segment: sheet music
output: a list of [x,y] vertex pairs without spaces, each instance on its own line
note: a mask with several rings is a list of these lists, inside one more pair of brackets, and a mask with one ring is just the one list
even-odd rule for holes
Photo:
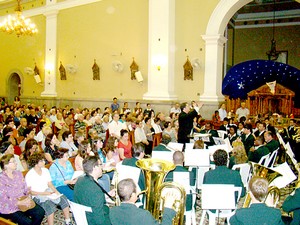
[[297,178],[287,163],[286,162],[278,166],[271,169],[281,174],[283,175],[277,178],[273,181],[271,182],[270,186],[274,185],[275,186],[279,188],[282,188],[286,186],[296,179]]

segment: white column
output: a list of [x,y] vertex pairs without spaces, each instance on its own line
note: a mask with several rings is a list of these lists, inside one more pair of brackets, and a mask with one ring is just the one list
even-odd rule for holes
[[175,0],[149,0],[149,15],[148,54],[148,92],[144,94],[143,99],[156,100],[175,100],[177,97],[174,92],[174,75],[175,53]]
[[222,77],[223,55],[223,51],[224,43],[228,40],[224,36],[220,35],[202,35],[202,37],[205,41],[205,65],[204,88],[204,93],[200,96],[200,100],[204,102],[212,102],[216,103],[220,101],[224,100],[224,96],[222,94]]
[[[41,94],[41,96],[46,97],[55,97],[57,96],[56,87],[56,83],[57,63],[56,65],[57,59],[56,61],[57,55],[57,18],[58,10],[54,10],[44,13],[46,17],[46,39],[45,60],[45,71],[44,86],[44,90]],[[46,5],[51,5],[56,3],[56,0],[47,0]]]

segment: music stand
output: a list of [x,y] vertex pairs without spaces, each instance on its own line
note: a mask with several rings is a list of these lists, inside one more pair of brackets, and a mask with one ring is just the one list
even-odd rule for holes
[[209,167],[210,165],[210,153],[208,150],[204,149],[186,149],[185,152],[185,166],[200,167]]

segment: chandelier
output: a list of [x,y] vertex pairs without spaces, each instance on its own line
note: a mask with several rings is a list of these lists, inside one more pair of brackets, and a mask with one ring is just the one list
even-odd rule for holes
[[0,23],[0,30],[6,33],[10,34],[15,33],[18,37],[22,35],[30,35],[30,36],[38,32],[38,31],[34,23],[33,24],[29,18],[25,19],[25,18],[22,14],[22,12],[20,2],[22,0],[17,0],[17,6],[15,10],[16,14],[17,15],[13,16],[9,15],[4,21]]
[[271,47],[270,51],[266,52],[267,55],[269,60],[277,60],[279,56],[279,52],[277,51],[276,50],[275,30],[275,9],[276,5],[275,4],[275,0],[273,2],[273,21],[272,32],[273,32],[272,34]]

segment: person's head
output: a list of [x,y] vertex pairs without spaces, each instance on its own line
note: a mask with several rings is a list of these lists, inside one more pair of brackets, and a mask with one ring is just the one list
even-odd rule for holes
[[209,131],[210,129],[211,131],[212,126],[213,125],[209,122],[208,121],[205,125],[205,130]]
[[142,128],[143,126],[143,122],[141,120],[137,119],[136,122],[137,127]]
[[126,129],[122,129],[120,132],[121,139],[126,140],[128,140],[129,136],[129,134],[127,130]]
[[266,125],[269,125],[270,123],[269,117],[266,117],[264,121]]
[[56,117],[57,115],[57,120],[59,120],[63,119],[62,113],[57,113]]
[[194,149],[204,149],[204,144],[203,140],[198,140],[196,141],[195,142],[193,148]]
[[8,117],[5,122],[5,124],[9,127],[14,128],[14,121],[13,117]]
[[90,131],[88,133],[91,139],[96,139],[94,138],[98,137],[98,134],[96,130],[92,128],[88,130]]
[[89,155],[89,154],[91,151],[91,146],[89,141],[87,140],[83,140],[85,141],[82,141],[78,147],[78,152],[80,155],[80,156],[84,158],[85,156]]
[[261,132],[265,130],[266,126],[266,124],[264,123],[259,123],[258,126],[258,130]]
[[136,107],[139,108],[140,108],[140,102],[136,102]]
[[171,123],[172,122],[168,121],[164,123],[164,128],[166,129],[171,128]]
[[38,152],[39,150],[38,144],[36,140],[32,138],[33,139],[28,139],[26,142],[25,147],[25,151],[30,151],[31,154],[30,155],[34,152]]
[[226,108],[226,104],[224,103],[222,103],[220,107],[221,109],[225,109]]
[[98,157],[94,156],[87,156],[83,161],[83,169],[85,173],[93,176],[94,177],[98,177],[98,178],[102,176],[102,163],[100,159]]
[[29,127],[27,127],[26,129],[25,127],[23,134],[26,139],[30,139],[34,138],[35,133],[33,129]]
[[220,150],[216,150],[213,155],[213,158],[216,166],[226,166],[227,164],[228,159],[228,155],[226,151],[222,149],[218,149]]
[[175,165],[183,165],[184,160],[184,156],[182,152],[180,151],[175,151],[173,154],[173,161]]
[[182,112],[189,113],[190,109],[190,107],[188,103],[186,102],[182,103],[181,102],[180,108]]
[[133,157],[142,158],[144,157],[145,153],[144,154],[145,148],[144,144],[140,143],[137,143],[132,146],[133,150]]
[[73,140],[73,136],[71,132],[69,131],[65,131],[62,135],[62,137],[63,141],[70,142],[74,141]]
[[117,104],[115,103],[117,103],[117,98],[115,96],[113,99],[113,103]]
[[252,125],[250,124],[245,124],[244,127],[243,131],[246,135],[251,133],[252,131]]
[[230,125],[229,132],[232,136],[233,135],[237,133],[237,127],[233,125],[231,127]]
[[295,119],[290,119],[289,124],[289,126],[294,126],[295,121],[293,120]]
[[232,145],[233,145],[232,154],[234,157],[235,155],[235,162],[238,164],[246,163],[248,159],[243,143],[240,141],[234,141]]
[[45,166],[45,159],[43,154],[38,152],[33,153],[30,157],[29,155],[28,161],[28,165],[33,168],[33,167],[37,166],[41,168]]
[[146,125],[151,125],[151,119],[148,117],[146,117],[144,121]]
[[98,151],[98,150],[103,148],[103,142],[101,138],[100,137],[96,137],[96,138],[92,140],[92,145],[91,147],[94,153]]
[[4,154],[5,155],[10,154],[14,154],[14,148],[12,144],[10,143],[12,142],[6,141],[2,143],[0,149],[0,153]]
[[48,134],[45,139],[45,146],[49,146],[48,147],[52,145],[55,145],[57,143],[57,139],[55,134],[51,133],[52,134]]
[[253,176],[250,181],[249,184],[249,188],[250,192],[254,198],[260,202],[263,202],[265,199],[268,193],[268,189],[269,183],[267,179],[262,177],[257,176]]
[[165,133],[165,134],[162,135],[162,139],[161,143],[167,145],[171,142],[171,136],[170,135]]
[[262,136],[257,136],[254,142],[254,145],[257,146],[263,145],[264,141],[264,137]]
[[22,127],[26,127],[27,125],[27,119],[25,118],[21,118],[20,120],[20,124]]
[[60,159],[64,159],[68,160],[69,158],[69,153],[68,155],[69,149],[65,148],[58,148],[57,152],[56,150],[54,154],[55,156],[55,158]]
[[223,125],[228,125],[229,124],[229,120],[226,116],[223,120]]
[[114,113],[112,119],[113,117],[113,120],[117,122],[119,119],[120,118],[118,113]]
[[117,144],[118,144],[118,139],[116,137],[110,136],[107,140],[105,147],[106,148],[113,149],[113,150],[115,149]]
[[78,144],[79,143],[80,144],[85,138],[85,134],[83,132],[79,131],[75,133],[75,138]]
[[52,133],[52,131],[51,127],[47,126],[44,126],[42,129],[43,134],[46,136],[51,133]]
[[270,131],[266,131],[264,134],[264,138],[267,143],[273,139],[272,134],[272,132]]
[[132,202],[132,203],[136,202],[137,198],[137,189],[136,185],[132,179],[131,178],[127,178],[127,179],[122,180],[118,183],[117,187],[117,191],[118,195],[120,198],[121,202]]
[[246,103],[245,102],[241,102],[241,107],[244,108],[246,107]]
[[0,160],[0,167],[3,171],[7,171],[5,170],[9,169],[13,171],[17,169],[17,165],[13,154],[6,154],[2,156]]

